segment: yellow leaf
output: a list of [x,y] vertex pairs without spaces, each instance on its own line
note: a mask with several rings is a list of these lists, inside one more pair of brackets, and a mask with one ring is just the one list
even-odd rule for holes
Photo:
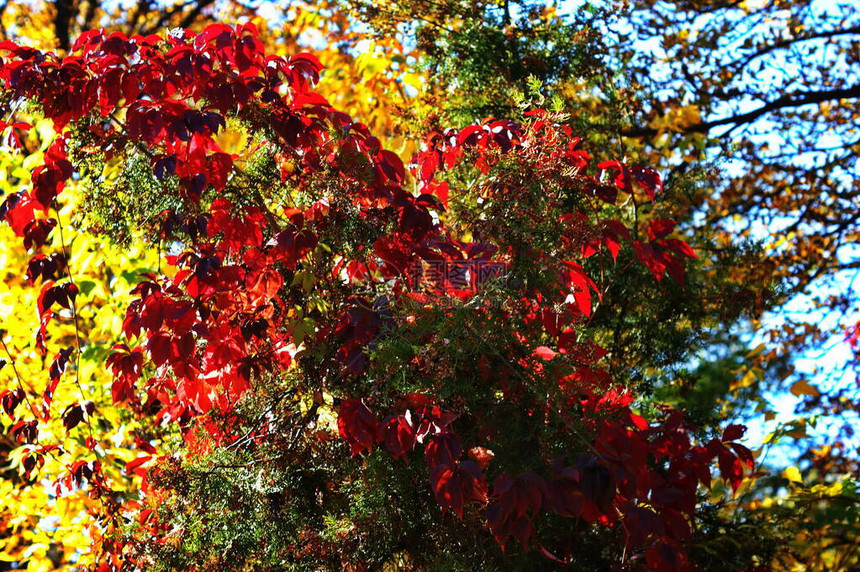
[[403,75],[403,83],[420,91],[423,85],[422,82],[422,78],[420,75],[413,73],[407,73]]
[[756,357],[761,354],[767,349],[767,345],[764,343],[762,343],[757,346],[749,351],[746,355],[746,358],[749,359]]
[[794,396],[799,397],[803,395],[816,396],[820,395],[820,392],[813,386],[808,383],[808,381],[801,379],[793,384],[790,389],[790,391]]
[[814,495],[837,497],[843,493],[843,486],[841,482],[836,482],[831,484],[821,484],[813,486],[810,490]]
[[792,482],[802,483],[802,477],[800,472],[798,468],[793,466],[785,469],[783,472],[782,476],[788,480]]

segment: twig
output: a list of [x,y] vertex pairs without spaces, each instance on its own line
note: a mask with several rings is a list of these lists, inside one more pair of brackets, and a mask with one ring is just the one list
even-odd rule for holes
[[0,344],[2,344],[3,348],[10,360],[10,364],[16,379],[19,388],[23,394],[29,408],[37,420],[39,416],[31,402],[24,387],[21,377],[15,365],[15,360],[2,337],[0,335]]

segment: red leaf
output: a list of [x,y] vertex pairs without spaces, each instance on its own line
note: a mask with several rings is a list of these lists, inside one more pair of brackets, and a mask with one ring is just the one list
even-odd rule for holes
[[630,413],[629,417],[634,426],[638,429],[643,431],[648,429],[650,426],[647,420],[643,417],[634,413]]
[[139,437],[135,437],[135,443],[136,447],[145,452],[154,455],[156,454],[156,449],[149,442],[144,440]]
[[49,372],[52,379],[57,379],[64,373],[70,357],[74,350],[71,348],[62,349],[55,357],[51,364]]
[[[439,161],[437,153],[433,152],[428,152],[426,153],[422,153],[418,155],[418,163],[420,166],[419,176],[422,181],[427,182],[431,181],[439,165]],[[444,204],[447,201],[443,201]]]
[[112,396],[115,403],[130,401],[135,398],[134,385],[141,375],[143,362],[143,354],[141,348],[130,349],[124,345],[116,345],[112,354],[106,359],[106,365],[111,368],[114,375],[114,380],[112,384]]
[[520,543],[525,548],[527,548],[531,540],[535,535],[535,529],[533,519],[525,514],[521,514],[514,518],[511,524],[512,534]]
[[35,218],[35,210],[38,206],[37,201],[32,200],[28,194],[11,194],[6,199],[0,208],[0,212],[11,227],[17,236],[23,237],[25,229]]
[[485,470],[495,455],[491,450],[485,447],[478,446],[470,448],[467,454],[477,463],[481,470]]
[[157,331],[150,335],[147,344],[147,349],[155,366],[160,366],[167,362],[170,356],[171,350],[171,337],[169,333],[164,331]]
[[721,440],[724,442],[731,441],[736,441],[742,438],[745,433],[747,429],[744,425],[733,424],[726,427],[722,434]]
[[145,470],[139,471],[140,467],[145,464],[152,460],[154,457],[150,455],[145,455],[137,458],[127,463],[124,470],[128,474],[137,474],[142,477],[146,472]]
[[247,289],[252,298],[252,303],[256,306],[261,306],[267,304],[276,297],[278,292],[284,283],[282,275],[276,270],[272,268],[267,268],[258,272],[249,274],[246,279]]
[[440,183],[428,183],[423,187],[424,192],[430,192],[440,199],[439,200],[444,208],[447,209],[448,207],[449,194],[450,190],[448,182],[444,181]]
[[384,446],[387,451],[397,458],[405,458],[407,453],[414,449],[417,439],[417,434],[416,429],[412,422],[412,418],[411,414],[408,410],[405,414],[397,416],[392,416],[388,418],[383,422]]
[[66,408],[63,414],[63,423],[67,431],[69,431],[81,423],[84,419],[88,419],[91,416],[95,409],[94,403],[91,401],[86,401],[82,403],[75,403]]
[[17,406],[25,400],[25,393],[19,388],[11,390],[5,390],[0,393],[0,402],[2,405],[3,409],[10,418],[14,420],[15,419],[14,412]]
[[305,77],[309,82],[316,83],[319,81],[319,74],[324,67],[316,56],[311,53],[303,52],[292,56],[289,60],[289,65]]
[[31,421],[19,421],[12,426],[10,431],[16,440],[20,443],[33,443],[36,441],[38,433],[38,428],[37,421],[33,420]]
[[739,459],[728,451],[725,450],[720,453],[718,457],[720,472],[724,480],[730,483],[733,490],[736,490],[742,481],[743,477],[743,465]]
[[27,267],[26,276],[31,282],[35,282],[40,277],[45,281],[56,279],[58,274],[63,271],[66,267],[64,256],[58,252],[47,256],[43,254],[36,254],[29,262]]
[[620,244],[615,237],[611,236],[605,236],[604,241],[614,261],[616,261],[621,248]]
[[755,463],[753,454],[751,450],[744,446],[740,444],[736,443],[729,443],[729,447],[737,454],[741,461],[745,464],[751,469],[753,468]]
[[543,545],[539,545],[541,554],[546,558],[551,561],[561,564],[565,565],[569,565],[571,563],[567,560],[563,560],[559,558],[547,550]]
[[37,298],[37,307],[39,315],[42,316],[51,308],[55,301],[56,293],[54,286],[56,282],[50,281],[44,283]]
[[658,173],[653,169],[645,167],[633,167],[631,171],[637,182],[652,202],[654,200],[657,193],[663,190],[662,182]]
[[564,302],[569,305],[571,297],[575,307],[585,316],[591,316],[591,291],[600,294],[596,285],[579,264],[568,261],[563,262],[565,268],[564,273],[568,286],[572,292]]
[[338,427],[340,435],[349,443],[353,456],[366,451],[370,451],[376,442],[380,440],[381,434],[379,424],[373,415],[361,400],[349,398],[342,401],[338,413]]
[[634,251],[638,260],[646,266],[656,280],[660,283],[666,272],[667,266],[664,257],[650,245],[637,240],[633,242]]
[[396,185],[402,183],[405,178],[405,169],[402,161],[399,156],[392,152],[387,150],[381,150],[378,155],[377,159],[379,168],[391,183]]
[[[428,467],[435,467],[439,465],[445,465],[452,466],[458,461],[462,453],[462,447],[458,438],[452,433],[447,431],[434,435],[432,435],[425,445],[425,457]],[[419,436],[422,432],[419,429]]]
[[462,519],[464,501],[467,499],[486,502],[486,487],[480,470],[476,464],[468,461],[447,465],[437,465],[431,473],[430,482],[437,501],[444,511],[450,509]]
[[464,502],[458,473],[451,467],[447,465],[438,465],[431,474],[430,479],[431,486],[437,501],[444,511],[450,509],[462,519],[463,503]]
[[225,187],[233,167],[233,157],[228,154],[221,152],[217,152],[207,157],[207,179],[212,186],[217,190],[223,190]]
[[[31,195],[46,211],[53,205],[55,199],[63,189],[66,181],[71,175],[73,171],[71,164],[65,157],[64,144],[62,139],[57,139],[46,153],[46,160],[45,164],[35,169],[32,176],[33,184]],[[62,151],[57,153],[57,157],[51,160],[50,152],[62,146]]]
[[669,219],[655,219],[650,222],[648,229],[649,240],[652,242],[663,238],[670,234],[674,229],[677,223],[673,220]]
[[539,346],[533,351],[533,355],[544,360],[549,361],[553,359],[557,354],[557,352],[545,346]]
[[683,258],[698,258],[698,256],[690,245],[686,242],[682,240],[674,238],[670,238],[662,241],[660,244],[671,250],[679,256]]
[[57,221],[51,217],[47,219],[37,219],[32,221],[27,224],[23,231],[24,237],[23,241],[25,249],[40,248],[46,243],[51,231],[56,227]]
[[619,191],[629,194],[633,191],[632,190],[630,175],[630,170],[623,164],[616,160],[610,160],[599,163],[596,168],[616,174],[610,175],[613,183]]

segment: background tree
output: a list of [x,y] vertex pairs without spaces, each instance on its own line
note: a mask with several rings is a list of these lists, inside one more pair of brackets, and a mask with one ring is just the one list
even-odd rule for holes
[[[628,131],[631,135],[671,141],[674,146],[698,139],[703,154],[718,160],[729,176],[721,178],[701,208],[703,225],[718,227],[723,234],[760,240],[768,253],[763,267],[781,290],[778,303],[787,309],[761,325],[772,344],[763,358],[771,359],[810,348],[822,348],[841,338],[858,310],[853,278],[857,273],[858,206],[856,109],[860,91],[856,68],[860,45],[860,13],[853,4],[793,2],[729,3],[705,7],[683,2],[664,4],[638,3],[628,16],[629,24],[618,23],[620,55],[634,83],[643,87],[649,95],[637,127]],[[823,368],[822,374],[831,374],[821,391],[809,391],[806,399],[809,412],[839,414],[856,410],[857,392],[844,384],[844,372]],[[808,372],[793,371],[791,382],[808,381]],[[652,73],[657,57],[666,60],[660,74]],[[688,168],[681,162],[675,170]]]
[[[764,351],[752,353],[734,387],[762,385],[774,392],[789,391],[802,400],[795,419],[786,421],[769,439],[788,438],[795,444],[803,477],[787,469],[792,493],[787,501],[774,501],[779,519],[801,531],[786,530],[788,538],[796,536],[795,550],[787,553],[781,564],[789,568],[798,560],[813,569],[849,569],[857,563],[855,530],[857,525],[856,464],[858,450],[854,428],[859,399],[848,361],[838,358],[847,327],[856,321],[858,302],[856,295],[858,219],[857,148],[858,55],[860,51],[860,13],[853,4],[806,2],[727,3],[705,6],[694,3],[642,3],[613,28],[618,34],[618,55],[634,82],[648,94],[638,125],[627,132],[656,146],[665,141],[675,148],[689,147],[692,156],[710,156],[726,175],[714,180],[714,191],[702,201],[700,224],[727,238],[758,240],[766,255],[755,267],[738,267],[736,275],[755,289],[778,287],[765,320],[752,320],[748,329],[767,342]],[[792,358],[804,354],[814,357],[814,366],[796,367]],[[785,481],[766,484],[773,494]],[[678,162],[674,172],[688,170],[688,163]],[[664,62],[659,73],[654,73],[656,59]]]

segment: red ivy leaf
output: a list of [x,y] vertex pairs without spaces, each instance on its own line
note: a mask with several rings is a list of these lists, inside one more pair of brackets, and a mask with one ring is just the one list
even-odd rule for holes
[[645,167],[635,167],[630,170],[637,182],[652,202],[654,201],[657,193],[662,191],[663,187],[661,179],[659,175],[654,169]]
[[169,333],[164,331],[158,331],[151,334],[147,343],[147,349],[153,362],[156,366],[160,366],[167,362],[171,354],[171,337]]
[[361,400],[349,398],[342,401],[338,413],[338,425],[339,433],[350,445],[352,454],[356,455],[371,450],[376,442],[380,440],[381,434],[379,424],[374,416]]
[[723,450],[718,457],[720,472],[724,480],[730,483],[733,490],[737,490],[741,483],[743,478],[743,465],[738,457],[726,450]]
[[64,373],[71,355],[74,350],[71,348],[62,349],[53,360],[49,371],[51,379],[58,379]]
[[290,67],[297,71],[309,81],[315,84],[319,81],[319,74],[324,67],[316,56],[311,53],[303,52],[292,56],[289,60]]
[[69,431],[81,423],[84,419],[88,419],[93,413],[95,409],[94,403],[91,401],[85,401],[81,403],[75,403],[66,408],[63,414],[63,423],[67,431]]
[[31,421],[19,421],[12,426],[11,431],[14,438],[20,443],[34,443],[36,440],[38,432],[38,428],[37,421],[33,420]]
[[558,353],[550,348],[545,346],[539,346],[533,351],[533,355],[544,360],[549,361],[553,359]]
[[24,237],[25,228],[35,219],[35,210],[39,205],[26,194],[11,194],[6,199],[0,209],[0,214],[10,225],[17,237]]
[[632,193],[632,189],[630,175],[630,171],[627,166],[616,160],[609,160],[598,163],[597,168],[614,174],[615,175],[610,174],[613,183],[618,190],[628,194]]
[[650,222],[648,229],[649,240],[653,242],[666,237],[673,231],[677,223],[673,220],[669,219],[655,219]]
[[407,410],[405,414],[389,417],[383,423],[383,440],[385,449],[396,458],[400,457],[405,459],[408,452],[413,450],[417,441],[417,432],[412,420],[411,412]]
[[726,427],[723,432],[721,440],[724,442],[732,441],[736,441],[742,438],[745,433],[747,429],[744,425],[733,424]]
[[11,390],[5,390],[0,393],[0,402],[2,405],[3,409],[10,418],[14,420],[15,419],[14,412],[17,406],[25,400],[25,393],[19,388]]
[[207,157],[207,179],[212,186],[217,190],[223,190],[227,182],[233,167],[233,157],[227,153],[217,152]]
[[143,354],[141,348],[130,349],[123,344],[114,346],[114,352],[106,359],[106,365],[111,368],[114,375],[114,380],[112,384],[112,396],[115,403],[130,401],[135,398],[134,385],[141,375],[143,362]]
[[739,459],[751,469],[753,468],[755,463],[754,458],[752,451],[743,445],[736,443],[729,443],[729,447],[736,453]]
[[462,520],[464,501],[468,499],[486,502],[486,486],[479,468],[474,462],[464,461],[449,465],[439,465],[435,467],[430,476],[430,483],[437,501],[443,510],[452,510]]

